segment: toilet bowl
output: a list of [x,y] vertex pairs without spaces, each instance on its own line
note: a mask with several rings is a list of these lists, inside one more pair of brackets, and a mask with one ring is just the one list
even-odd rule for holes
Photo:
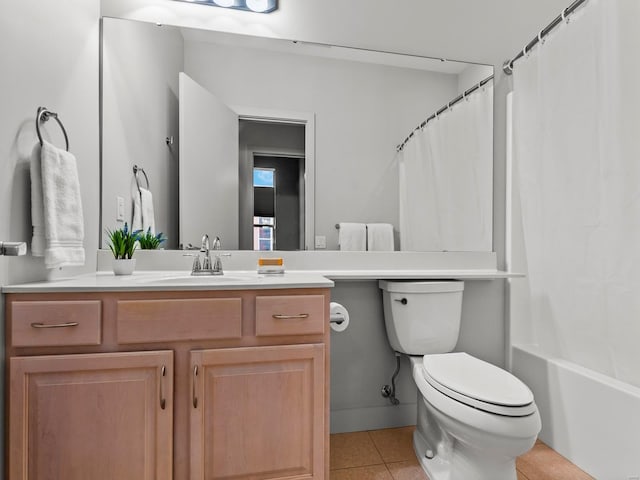
[[431,480],[516,480],[515,459],[533,446],[541,427],[540,417],[531,392],[526,385],[509,372],[462,352],[450,353],[456,343],[460,324],[463,282],[396,282],[380,281],[385,311],[385,322],[390,342],[394,350],[410,355],[413,377],[418,389],[418,416],[414,439],[414,449],[421,465]]
[[[540,418],[531,393],[522,382],[507,372],[464,353],[438,354],[439,360],[452,360],[450,367],[468,369],[469,373],[483,373],[496,376],[469,378],[480,386],[479,379],[486,378],[487,392],[477,390],[461,381],[436,384],[425,365],[432,356],[412,357],[413,377],[418,388],[418,420],[414,438],[414,449],[423,468],[432,480],[453,480],[460,479],[491,480],[516,480],[515,458],[529,450],[534,444],[541,427]],[[454,382],[461,390],[453,390]],[[499,394],[492,389],[498,385]],[[491,393],[490,400],[483,393]],[[453,395],[446,394],[449,389]],[[428,455],[430,449],[434,455]],[[501,384],[506,380],[508,385]]]

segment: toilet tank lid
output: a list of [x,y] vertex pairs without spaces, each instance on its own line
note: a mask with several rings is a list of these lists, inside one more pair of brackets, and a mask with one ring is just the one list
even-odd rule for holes
[[437,293],[456,292],[464,290],[464,282],[455,280],[449,281],[444,280],[430,281],[399,281],[379,280],[379,288],[386,291],[398,293]]

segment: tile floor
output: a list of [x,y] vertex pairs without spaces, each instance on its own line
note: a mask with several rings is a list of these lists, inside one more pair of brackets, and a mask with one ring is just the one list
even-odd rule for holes
[[[413,450],[412,437],[414,426],[361,432],[334,434],[330,436],[330,480],[429,480],[418,463]],[[518,480],[588,480],[592,478],[539,440],[531,451],[517,459],[517,468]]]

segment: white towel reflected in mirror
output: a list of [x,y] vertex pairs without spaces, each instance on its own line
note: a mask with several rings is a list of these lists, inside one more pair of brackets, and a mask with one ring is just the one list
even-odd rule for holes
[[141,230],[145,233],[150,230],[151,234],[155,234],[155,225],[153,201],[152,193],[147,189],[141,187],[138,192],[136,191],[133,196],[133,210],[132,227],[133,231]]

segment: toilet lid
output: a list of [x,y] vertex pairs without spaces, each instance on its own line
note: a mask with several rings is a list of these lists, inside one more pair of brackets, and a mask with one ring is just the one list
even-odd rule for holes
[[517,378],[508,372],[502,369],[464,353],[441,354],[425,355],[423,359],[423,373],[425,380],[442,393],[470,406],[493,413],[510,416],[518,416],[529,415],[535,411],[535,407],[533,395],[529,388]]

